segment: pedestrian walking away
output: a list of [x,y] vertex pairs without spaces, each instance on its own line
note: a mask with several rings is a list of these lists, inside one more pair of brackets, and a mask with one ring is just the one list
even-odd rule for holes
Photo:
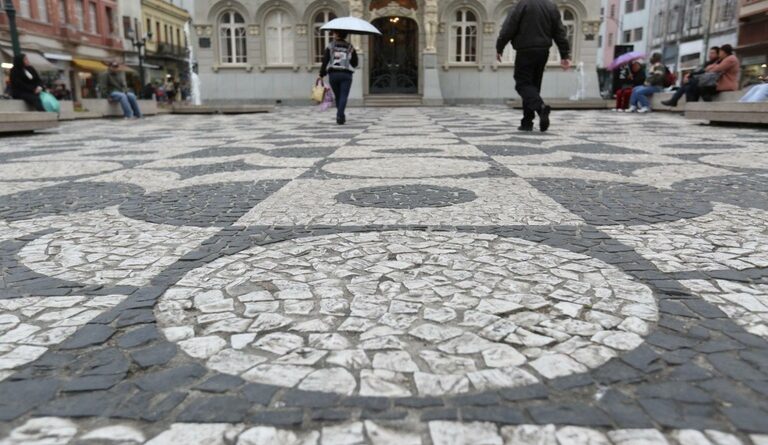
[[346,123],[346,118],[345,111],[351,87],[354,68],[358,67],[358,56],[353,46],[345,40],[348,34],[346,31],[331,30],[332,41],[324,51],[319,78],[322,78],[328,75],[330,85],[335,97],[335,103],[337,110],[337,124],[342,125]]
[[40,95],[44,90],[42,82],[37,72],[24,54],[19,54],[13,58],[13,67],[10,74],[10,89],[13,98],[23,100],[37,111],[45,111]]
[[549,50],[554,40],[560,54],[562,68],[566,70],[571,66],[569,45],[565,28],[556,5],[550,0],[522,0],[517,3],[504,22],[496,43],[497,59],[500,63],[504,49],[510,41],[516,52],[514,70],[515,88],[523,102],[523,117],[519,131],[532,131],[534,118],[538,112],[540,131],[547,131],[550,124],[550,106],[545,104],[540,95],[544,70],[549,57]]

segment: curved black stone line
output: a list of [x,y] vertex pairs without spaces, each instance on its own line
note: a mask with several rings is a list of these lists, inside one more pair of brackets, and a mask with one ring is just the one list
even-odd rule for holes
[[50,155],[72,151],[71,149],[46,149],[42,150],[31,150],[8,152],[0,152],[0,162],[10,162],[43,155]]
[[[477,148],[490,156],[511,156],[542,155],[551,154],[559,151],[575,153],[598,154],[645,154],[645,152],[611,145],[602,143],[596,143],[592,142],[588,144],[564,145],[546,148],[537,148],[515,145],[502,146],[477,144]],[[518,138],[518,142],[529,142],[529,141]]]
[[262,151],[265,155],[278,158],[323,158],[332,155],[339,147],[291,147],[287,147],[267,150]]
[[567,168],[581,170],[586,170],[613,173],[625,176],[631,176],[635,170],[662,165],[661,163],[635,162],[628,162],[605,160],[595,159],[578,156],[574,156],[569,160],[548,163],[536,164],[538,166],[549,166],[561,168]]
[[145,191],[140,187],[131,184],[96,182],[71,182],[62,184],[0,196],[0,218],[10,222],[56,215],[62,215],[96,210],[123,203],[131,198],[142,195]]
[[249,164],[242,160],[235,161],[219,162],[213,162],[209,164],[203,164],[187,166],[156,168],[156,170],[170,170],[180,175],[180,181],[194,177],[225,172],[252,171],[259,170],[266,170],[271,168]]
[[74,295],[83,296],[126,295],[133,293],[138,288],[134,286],[115,286],[89,285],[48,276],[41,274],[30,269],[19,260],[18,254],[27,244],[46,235],[57,232],[57,228],[37,232],[11,240],[0,242],[0,300],[5,299],[28,297],[50,297]]
[[376,153],[391,154],[422,154],[441,153],[445,152],[443,150],[430,148],[395,148],[391,149],[377,149],[372,151]]
[[[361,180],[370,179],[393,180],[428,180],[451,179],[487,178],[498,177],[517,177],[517,175],[506,167],[493,159],[485,157],[462,157],[436,156],[433,158],[444,158],[449,159],[478,161],[488,164],[488,169],[478,172],[466,174],[447,175],[412,178],[384,178],[373,176],[355,176],[333,173],[323,170],[324,166],[330,163],[345,162],[355,160],[371,160],[394,159],[392,158],[359,158],[349,159],[345,158],[331,159],[322,159],[301,175],[298,179],[344,179]],[[407,162],[408,158],[404,157],[402,162]]]
[[730,175],[723,176],[693,179],[683,181],[673,184],[673,189],[690,195],[698,199],[707,200],[711,202],[720,202],[744,208],[754,208],[768,211],[768,176],[758,175]]
[[640,225],[674,221],[701,216],[712,211],[712,207],[709,202],[688,192],[675,189],[671,191],[658,189],[654,187],[640,184],[593,181],[578,179],[546,178],[548,179],[526,179],[531,185],[557,202],[568,210],[584,219],[588,224],[597,226],[608,225]]
[[714,142],[712,143],[686,143],[664,144],[660,146],[663,148],[688,149],[704,149],[723,150],[743,148],[748,148],[741,145],[729,144],[722,144]]
[[123,216],[152,223],[182,226],[211,227],[226,227],[231,225],[255,206],[281,188],[289,181],[286,180],[267,180],[254,182],[226,182],[173,189],[147,194],[122,203],[118,210]]
[[397,209],[432,208],[446,207],[473,201],[478,197],[473,191],[461,188],[419,184],[411,184],[409,185],[388,185],[368,187],[341,192],[335,196],[336,202],[362,207]]
[[[712,316],[713,306],[692,295],[629,248],[593,228],[564,226],[546,227],[448,227],[434,229],[447,232],[452,230],[513,236],[589,255],[614,265],[650,286],[658,297],[661,314],[660,323],[640,347],[590,372],[547,381],[548,387],[540,384],[439,398],[419,397],[392,399],[377,397],[345,397],[332,394],[314,393],[261,384],[244,384],[240,379],[213,372],[205,383],[201,383],[207,371],[192,359],[185,357],[173,367],[143,375],[135,380],[125,382],[129,349],[121,353],[119,363],[101,365],[116,367],[109,377],[95,378],[103,373],[81,374],[82,358],[100,354],[113,354],[121,348],[108,346],[75,355],[66,348],[82,344],[95,331],[106,331],[111,337],[120,329],[139,324],[150,330],[154,327],[153,306],[162,293],[187,272],[217,258],[236,253],[257,245],[266,245],[298,237],[339,233],[390,230],[427,230],[426,226],[369,227],[315,227],[291,232],[291,228],[226,228],[197,251],[188,255],[155,278],[151,286],[137,291],[118,307],[100,316],[59,347],[0,384],[0,402],[33,383],[38,385],[38,397],[27,401],[23,412],[17,407],[0,406],[0,419],[10,420],[32,409],[39,415],[79,416],[86,415],[155,420],[170,414],[187,396],[183,387],[193,386],[214,392],[223,384],[225,396],[199,397],[173,418],[177,421],[242,421],[280,425],[301,423],[307,410],[311,419],[320,421],[329,408],[364,407],[362,418],[374,418],[388,410],[418,410],[423,420],[485,420],[499,423],[580,424],[592,426],[654,427],[639,405],[649,412],[659,410],[653,420],[663,426],[679,428],[717,428],[727,430],[731,427],[714,416],[680,416],[664,420],[663,411],[676,403],[657,395],[659,388],[652,383],[661,379],[655,373],[666,370],[672,377],[686,367],[693,367],[697,353],[689,354],[690,348],[659,354],[650,347],[692,340],[671,334],[681,327],[685,330],[686,310],[680,302],[697,302],[693,307]],[[701,323],[742,343],[741,355],[748,353],[751,360],[768,360],[768,342],[751,335],[727,318],[710,318]],[[174,346],[162,339],[130,354],[147,353],[161,356],[160,368],[177,354]],[[59,388],[101,383],[112,389],[52,400]],[[591,392],[585,395],[585,389],[597,389],[596,385],[615,386],[593,407]],[[655,395],[634,401],[621,394],[628,388]],[[268,406],[277,399],[290,408],[256,410],[246,414],[254,405]],[[66,373],[75,378],[66,382],[51,374],[63,366],[75,367]],[[235,412],[205,409],[217,401],[225,401]],[[721,389],[723,385],[741,390],[727,379],[708,379]],[[686,332],[702,337],[710,333],[700,326],[695,325]],[[553,401],[565,396],[579,401],[564,405]],[[715,353],[719,366],[725,366],[726,353]],[[352,418],[351,411],[347,417],[324,419],[338,421]],[[553,388],[555,399],[546,404]],[[747,406],[765,408],[764,403]],[[119,336],[118,345],[124,337],[134,331]],[[667,361],[667,370],[660,361]],[[701,403],[690,406],[701,408]]]

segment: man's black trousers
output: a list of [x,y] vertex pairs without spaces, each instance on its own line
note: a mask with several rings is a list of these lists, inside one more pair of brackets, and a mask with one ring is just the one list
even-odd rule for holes
[[516,53],[514,70],[515,88],[522,99],[524,116],[522,122],[523,125],[531,125],[535,117],[535,113],[541,110],[544,103],[540,96],[541,85],[544,72],[549,56],[549,49],[537,49],[535,50],[521,50]]

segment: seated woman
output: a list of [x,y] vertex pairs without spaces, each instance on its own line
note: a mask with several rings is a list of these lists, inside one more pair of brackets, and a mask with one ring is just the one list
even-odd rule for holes
[[13,98],[23,100],[37,111],[45,111],[39,94],[44,90],[42,82],[36,70],[31,65],[28,59],[23,53],[14,57],[13,64],[10,75],[10,83],[11,93]]
[[705,67],[705,73],[714,73],[719,76],[713,94],[707,91],[707,88],[703,87],[700,80],[687,89],[686,96],[686,101],[691,102],[698,101],[700,97],[709,102],[715,94],[726,91],[736,91],[738,88],[738,84],[740,68],[740,63],[737,57],[733,53],[733,49],[731,45],[726,44],[721,46],[719,49],[718,61]]
[[620,78],[623,84],[615,91],[616,99],[616,107],[612,110],[622,112],[628,108],[629,108],[629,101],[633,88],[644,84],[645,80],[645,75],[642,63],[638,60],[634,60],[631,64],[623,66]]

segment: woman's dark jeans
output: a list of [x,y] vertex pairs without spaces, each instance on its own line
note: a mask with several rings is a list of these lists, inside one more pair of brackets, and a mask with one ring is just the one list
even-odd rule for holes
[[13,98],[23,100],[29,105],[33,107],[36,111],[40,111],[42,112],[46,111],[43,105],[39,94],[23,92],[13,94]]
[[337,109],[337,121],[345,122],[345,111],[349,94],[350,92],[353,73],[346,71],[329,71],[329,82],[335,97],[335,102]]

